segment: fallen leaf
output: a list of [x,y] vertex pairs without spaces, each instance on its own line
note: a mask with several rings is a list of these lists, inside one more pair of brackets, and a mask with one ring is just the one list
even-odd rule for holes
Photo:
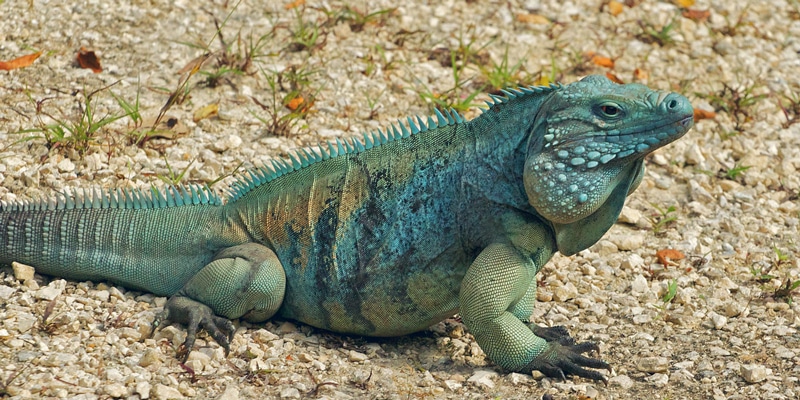
[[624,82],[618,77],[614,74],[610,72],[606,72],[606,77],[613,82],[619,84],[624,84]]
[[32,64],[36,59],[40,57],[41,52],[37,52],[32,54],[27,55],[16,58],[7,62],[0,61],[0,70],[7,70],[5,71],[26,67]]
[[195,122],[218,115],[219,107],[218,103],[213,103],[208,105],[207,105],[196,110],[193,115],[193,121]]
[[693,6],[695,4],[695,0],[675,0],[675,5],[676,3],[679,7],[686,8]]
[[547,18],[538,14],[517,14],[517,20],[518,22],[538,24],[549,24],[550,20]]
[[607,3],[608,11],[611,15],[616,16],[620,14],[624,11],[624,6],[622,3],[612,0]]
[[694,108],[694,120],[695,122],[703,119],[714,119],[716,115],[715,111],[711,111],[703,110],[698,108]]
[[634,71],[634,76],[635,80],[640,81],[646,82],[649,78],[649,74],[647,71],[637,68]]
[[178,72],[179,75],[183,75],[185,73],[190,72],[193,76],[203,66],[205,62],[212,58],[210,53],[206,53],[195,58],[190,61],[182,68]]
[[298,95],[298,96],[294,98],[287,102],[286,107],[292,111],[307,112],[313,104],[313,101],[309,102],[302,96]]
[[295,8],[305,4],[305,0],[296,0],[292,2],[285,5],[284,6],[285,9],[287,10]]
[[611,69],[613,69],[615,64],[613,60],[607,57],[599,56],[600,55],[595,55],[591,57],[591,62],[599,66]]
[[149,117],[144,119],[140,127],[135,131],[145,136],[149,140],[155,138],[173,139],[185,136],[189,134],[189,128],[177,118],[168,116],[163,118],[158,125],[154,126],[156,119]]
[[700,22],[707,20],[710,16],[710,10],[683,9],[682,12],[682,16],[689,19]]
[[81,47],[77,55],[77,61],[81,68],[87,69],[91,69],[95,73],[99,73],[103,71],[103,69],[97,56],[94,51],[90,51],[83,47]]
[[541,75],[535,82],[536,87],[537,86],[549,86],[551,83],[549,76],[545,75]]
[[685,255],[681,252],[677,250],[673,249],[663,249],[656,252],[656,256],[659,262],[666,267],[669,265],[669,260],[677,260],[684,259]]

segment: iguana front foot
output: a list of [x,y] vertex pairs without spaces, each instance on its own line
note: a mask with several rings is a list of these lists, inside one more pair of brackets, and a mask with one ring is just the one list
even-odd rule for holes
[[199,302],[180,295],[175,295],[169,299],[163,310],[155,318],[151,335],[164,323],[175,322],[187,326],[187,336],[177,353],[177,357],[182,363],[186,362],[189,354],[193,348],[198,329],[201,328],[211,335],[214,339],[225,351],[226,357],[229,352],[229,345],[235,332],[235,328],[230,320],[215,315],[211,308]]
[[584,356],[583,353],[591,351],[599,353],[599,348],[595,343],[587,342],[576,344],[562,344],[557,341],[548,341],[547,346],[544,351],[534,358],[526,367],[526,373],[535,370],[542,372],[545,376],[565,380],[567,375],[572,375],[594,380],[600,380],[607,384],[608,380],[605,376],[596,371],[590,370],[585,368],[602,368],[611,371],[611,368],[609,364],[601,360]]

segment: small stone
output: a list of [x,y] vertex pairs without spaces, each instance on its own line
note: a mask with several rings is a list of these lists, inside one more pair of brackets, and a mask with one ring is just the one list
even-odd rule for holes
[[301,397],[299,390],[293,387],[292,387],[281,390],[280,394],[280,398],[296,399],[300,399]]
[[306,362],[306,363],[314,361],[314,359],[310,354],[306,353],[300,353],[298,356],[298,360],[302,362]]
[[279,336],[265,329],[260,329],[255,331],[252,335],[253,340],[258,343],[265,344],[272,341],[280,338]]
[[696,143],[687,149],[684,154],[686,159],[686,163],[690,165],[702,165],[706,160],[700,148]]
[[320,371],[325,371],[327,368],[327,366],[322,362],[318,360],[312,360],[311,363],[311,365],[315,368]]
[[216,398],[216,400],[238,400],[240,397],[240,393],[238,389],[235,385],[228,385],[225,390],[221,395]]
[[636,225],[642,217],[641,211],[631,208],[627,207],[623,207],[618,219],[618,222],[634,225]]
[[139,361],[139,365],[143,367],[147,367],[156,363],[160,361],[158,351],[152,348],[148,348],[141,357]]
[[105,371],[106,379],[107,380],[109,381],[120,382],[124,381],[125,377],[118,369],[114,368],[110,368]]
[[348,360],[351,362],[363,362],[368,360],[368,356],[365,354],[351,350],[350,350],[348,354]]
[[103,302],[107,302],[109,300],[110,296],[110,292],[107,290],[99,290],[92,293],[91,292],[92,297],[99,300]]
[[196,395],[196,390],[193,385],[194,384],[189,383],[189,381],[181,381],[178,386],[178,391],[186,397],[195,397]]
[[495,384],[492,378],[499,376],[497,372],[489,370],[476,370],[473,374],[467,381],[475,385],[490,389],[494,388]]
[[518,373],[513,372],[509,374],[508,373],[507,379],[514,385],[526,384],[530,381],[531,377],[530,375],[526,375]]
[[110,397],[115,398],[120,398],[127,395],[127,389],[123,384],[119,383],[113,383],[106,385],[103,389],[104,393]]
[[48,367],[62,367],[67,365],[71,365],[78,361],[78,357],[74,354],[62,353],[52,353],[40,361],[40,365]]
[[448,379],[450,380],[445,380],[443,383],[444,387],[452,391],[456,391],[464,386],[463,385],[462,383],[454,380]]
[[291,322],[285,321],[287,322],[283,322],[278,328],[278,333],[283,334],[293,333],[297,331],[297,328],[295,324]]
[[568,290],[562,286],[561,287],[557,287],[553,289],[553,299],[557,302],[564,302],[570,298],[570,296]]
[[744,380],[749,383],[757,383],[763,381],[767,378],[767,370],[765,366],[756,364],[743,364],[740,369],[740,372]]
[[149,399],[152,386],[149,382],[145,381],[141,381],[143,382],[138,382],[135,387],[135,393],[138,394],[141,399]]
[[21,313],[17,315],[17,329],[19,333],[24,333],[30,330],[37,322],[37,318],[33,314],[27,313]]
[[180,399],[186,398],[178,389],[174,388],[161,384],[157,384],[151,389],[150,396],[157,400]]
[[667,385],[669,381],[669,375],[662,373],[657,373],[652,375],[645,378],[645,381],[652,383],[656,387],[663,387]]
[[645,238],[645,234],[632,233],[610,238],[610,240],[617,246],[619,250],[636,250],[644,246]]
[[609,385],[613,386],[615,385],[620,386],[623,390],[628,390],[632,388],[634,384],[633,380],[627,375],[620,375],[609,378]]
[[64,172],[71,172],[75,170],[75,164],[70,160],[66,158],[62,160],[57,164],[59,171]]
[[643,275],[639,274],[634,279],[631,283],[631,293],[635,295],[640,295],[649,292],[650,288],[646,279]]
[[592,250],[598,253],[599,255],[604,257],[613,254],[618,253],[619,249],[617,245],[608,240],[601,240],[592,246]]
[[624,269],[635,270],[644,266],[646,261],[639,255],[635,253],[630,253],[626,259],[622,261],[621,266]]
[[665,357],[644,357],[636,360],[636,366],[639,371],[651,373],[664,372],[668,370],[669,364],[669,360]]
[[66,280],[60,279],[51,282],[48,286],[42,288],[33,293],[33,296],[38,299],[51,301],[61,294],[66,286]]
[[12,262],[11,264],[15,278],[20,281],[25,281],[33,279],[35,271],[33,267],[20,263],[16,262]]
[[724,316],[716,313],[716,312],[711,311],[708,315],[709,315],[709,319],[713,327],[713,328],[718,330],[723,328],[727,323],[727,317]]
[[7,300],[11,298],[11,294],[12,296],[17,290],[16,288],[8,287],[10,286],[0,285],[0,299]]

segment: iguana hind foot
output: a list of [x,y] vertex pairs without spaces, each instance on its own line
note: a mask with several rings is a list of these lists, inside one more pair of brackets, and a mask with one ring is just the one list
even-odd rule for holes
[[226,357],[229,352],[229,345],[235,333],[235,328],[230,320],[216,316],[211,308],[199,302],[184,296],[177,295],[170,298],[163,311],[158,314],[153,323],[153,333],[163,324],[170,322],[180,323],[187,327],[187,335],[185,340],[178,351],[177,357],[182,363],[186,362],[189,354],[193,348],[198,329],[201,328],[208,332],[225,351]]
[[281,305],[285,291],[285,273],[275,253],[265,246],[253,242],[222,249],[218,252],[214,259],[196,274],[177,294],[170,298],[163,311],[159,314],[154,322],[155,327],[163,321],[177,322],[187,326],[187,338],[179,352],[179,358],[184,362],[192,349],[198,327],[206,330],[225,350],[227,355],[235,329],[230,319],[242,318],[250,322],[260,322],[272,317]]

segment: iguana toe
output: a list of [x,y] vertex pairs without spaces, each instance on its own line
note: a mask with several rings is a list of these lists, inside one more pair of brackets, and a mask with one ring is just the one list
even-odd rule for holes
[[593,380],[598,380],[607,383],[607,378],[597,371],[591,370],[586,368],[599,368],[611,370],[610,365],[601,360],[584,356],[583,353],[591,351],[597,352],[599,348],[595,343],[588,342],[572,345],[564,345],[556,341],[548,342],[546,350],[531,361],[527,366],[527,370],[537,370],[541,372],[546,376],[553,378],[566,379],[566,376],[577,376]]
[[544,339],[549,342],[556,342],[565,345],[572,345],[576,342],[570,335],[566,327],[562,326],[545,327],[530,323],[529,326],[532,331],[535,335]]
[[224,349],[227,357],[230,349],[229,344],[235,332],[235,328],[230,320],[216,316],[211,308],[201,303],[184,296],[177,295],[170,298],[162,312],[157,315],[153,323],[154,331],[164,322],[177,322],[187,326],[187,336],[177,353],[177,357],[182,363],[186,361],[194,345],[198,329],[204,329]]

